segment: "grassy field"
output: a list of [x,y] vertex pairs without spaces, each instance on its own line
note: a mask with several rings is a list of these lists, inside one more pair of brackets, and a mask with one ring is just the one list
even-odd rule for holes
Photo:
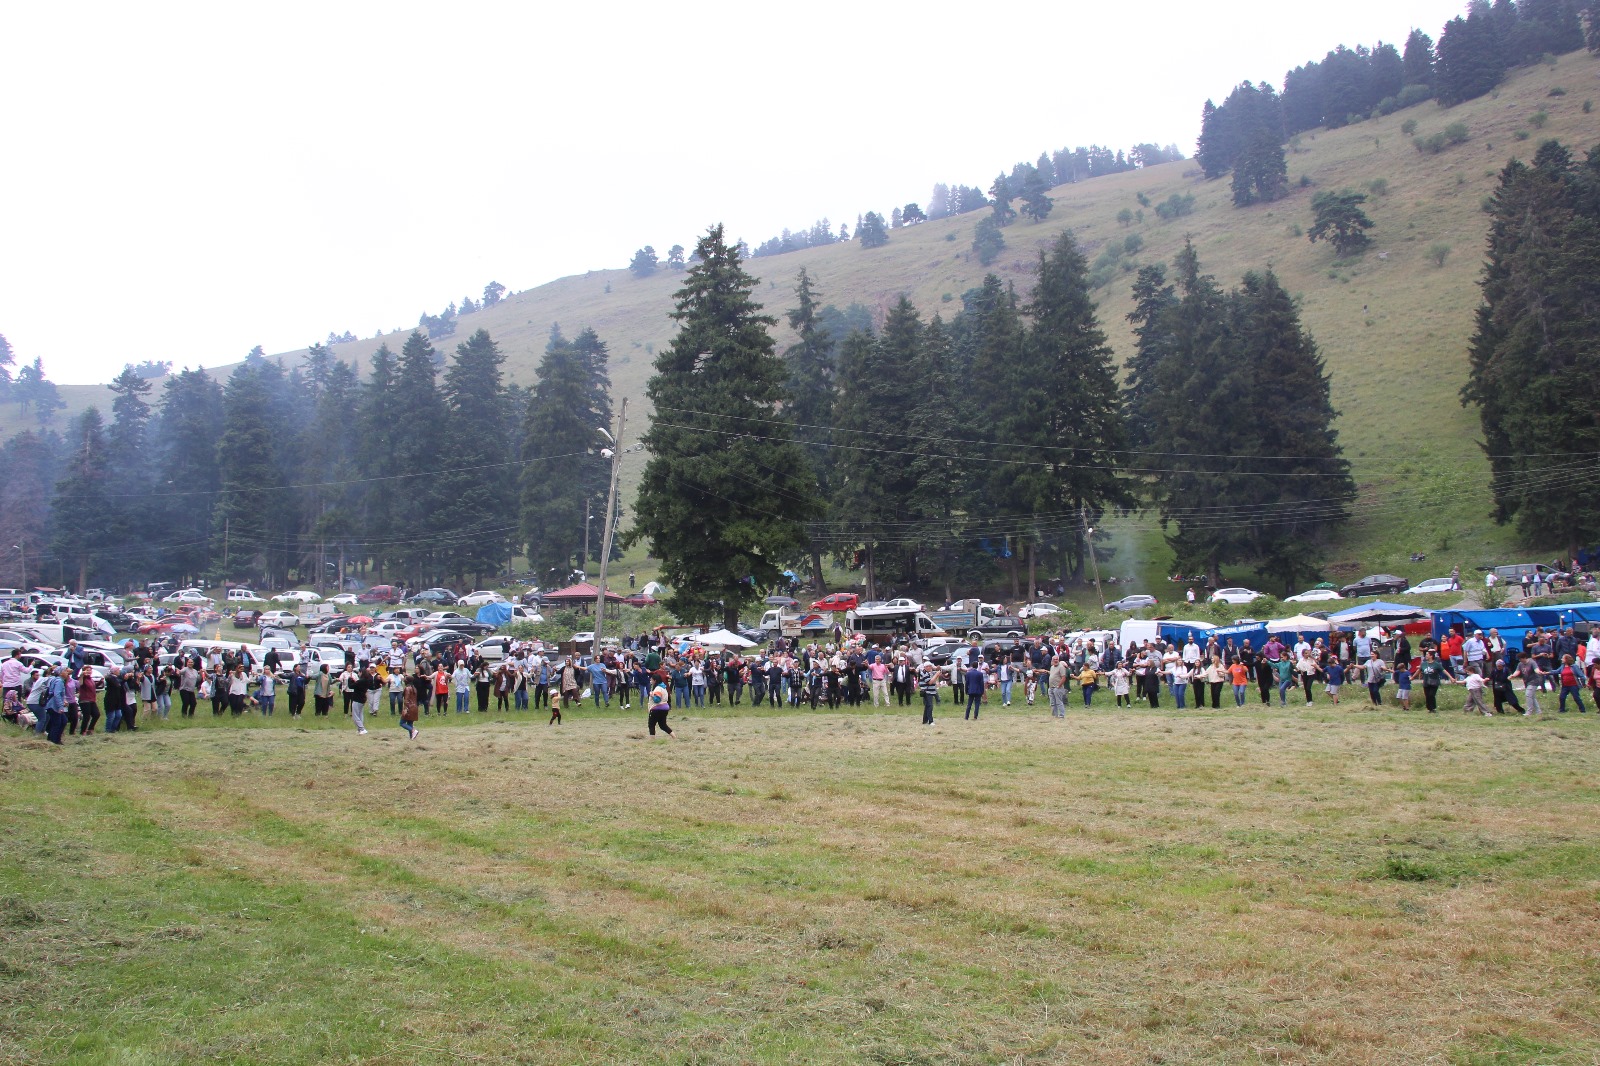
[[1027,707],[922,728],[909,712],[847,714],[702,712],[676,716],[680,740],[648,740],[638,716],[576,711],[567,725],[457,718],[410,744],[385,715],[365,739],[344,725],[201,719],[52,749],[0,733],[0,1060],[9,1063],[940,1062],[1581,1064],[1600,1059],[1598,733],[1592,716],[1508,720],[1328,707],[1189,713],[1109,710],[1104,701],[1060,724]]

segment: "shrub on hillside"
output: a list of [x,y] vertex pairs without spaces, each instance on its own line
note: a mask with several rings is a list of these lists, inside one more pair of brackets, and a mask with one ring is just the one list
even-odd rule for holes
[[1416,119],[1407,119],[1401,125],[1400,130],[1404,136],[1413,136],[1416,132],[1418,125]]
[[1169,221],[1193,213],[1195,197],[1191,194],[1181,194],[1173,193],[1166,200],[1154,206],[1156,213],[1162,220]]
[[1437,242],[1429,246],[1426,255],[1427,259],[1434,263],[1436,267],[1442,267],[1452,249],[1449,244],[1442,242]]

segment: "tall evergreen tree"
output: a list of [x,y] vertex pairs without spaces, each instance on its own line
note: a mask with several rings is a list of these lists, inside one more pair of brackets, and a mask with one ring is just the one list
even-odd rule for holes
[[[794,421],[797,439],[803,442],[810,468],[818,486],[819,498],[825,501],[831,498],[833,453],[828,447],[835,391],[834,338],[820,318],[820,297],[804,267],[799,272],[795,291],[796,305],[785,315],[798,340],[783,352],[787,369],[786,412]],[[810,544],[812,585],[819,595],[826,591],[822,560],[825,543],[813,537]]]
[[479,329],[465,342],[457,345],[455,358],[444,374],[443,395],[447,405],[450,430],[443,445],[446,462],[437,482],[457,532],[456,543],[449,555],[450,572],[460,578],[472,574],[474,587],[480,587],[508,564],[512,544],[511,451],[504,429],[504,386],[501,369],[504,359],[487,331]]
[[775,322],[750,297],[756,282],[742,267],[738,251],[727,246],[720,224],[697,242],[697,263],[689,270],[673,314],[680,332],[658,356],[647,393],[658,416],[643,439],[651,455],[642,475],[630,539],[648,542],[671,589],[666,606],[682,619],[703,618],[718,608],[725,625],[737,625],[740,609],[778,581],[785,563],[797,557],[805,546],[804,522],[816,516],[819,508],[803,452],[780,413],[786,372],[767,329]]
[[597,488],[609,477],[609,465],[600,453],[606,442],[599,430],[606,427],[594,407],[589,370],[584,358],[557,328],[552,328],[522,427],[520,533],[533,571],[542,584],[562,583],[577,561],[584,559],[585,517],[603,510],[605,500],[597,498]]
[[1242,207],[1260,201],[1272,201],[1283,195],[1288,185],[1286,160],[1284,150],[1276,133],[1265,127],[1258,127],[1249,133],[1235,163],[1232,191],[1234,205]]
[[[1035,514],[1076,514],[1084,517],[1058,555],[1058,575],[1063,582],[1081,573],[1085,550],[1083,527],[1096,525],[1107,509],[1132,506],[1134,497],[1117,473],[1127,441],[1112,351],[1099,322],[1088,279],[1088,264],[1069,230],[1041,255],[1035,289],[1023,312],[1031,319],[1022,347],[1023,360],[1017,409],[1021,414],[1004,443],[1030,445],[1043,465],[1025,468],[1027,504]],[[1033,552],[1030,544],[1029,591],[1036,587]]]
[[1594,487],[1600,468],[1600,419],[1592,403],[1579,401],[1600,384],[1600,356],[1594,343],[1600,327],[1600,147],[1578,165],[1557,141],[1542,145],[1530,166],[1515,160],[1503,169],[1492,203],[1489,249],[1463,401],[1478,407],[1491,467],[1497,521],[1515,520],[1519,534],[1529,545],[1559,547],[1571,553],[1600,539],[1600,509]]
[[437,384],[435,349],[420,331],[411,332],[404,343],[396,371],[391,417],[405,431],[397,435],[393,445],[391,473],[399,478],[397,484],[403,487],[404,513],[439,519],[436,537],[420,540],[414,532],[403,527],[387,531],[386,547],[408,583],[421,588],[441,574],[460,541],[459,526],[448,513],[455,502],[441,493],[432,475],[443,467],[442,448],[449,412]]
[[9,587],[28,588],[44,584],[41,567],[49,560],[51,507],[61,466],[60,439],[56,435],[24,430],[0,444],[0,466],[6,473],[0,480],[0,561],[0,577]]
[[72,453],[55,488],[51,510],[51,552],[64,574],[73,574],[75,591],[81,593],[121,545],[107,519],[115,504],[110,495],[115,491],[103,420],[97,408],[91,406],[72,421],[66,442]]
[[1402,59],[1404,86],[1418,85],[1433,89],[1435,66],[1434,44],[1432,38],[1420,29],[1412,29],[1405,43]]
[[397,360],[385,342],[372,355],[367,379],[359,395],[355,412],[357,443],[355,451],[356,472],[363,482],[354,523],[356,532],[364,541],[364,554],[372,561],[379,581],[385,583],[387,567],[396,554],[390,539],[404,526],[400,516],[417,513],[407,504],[428,487],[414,479],[394,480],[396,439],[410,429],[395,421]]
[[218,447],[223,425],[223,389],[202,369],[186,369],[165,379],[159,413],[159,435],[163,446],[158,466],[160,487],[154,500],[162,516],[162,527],[169,536],[153,563],[162,580],[197,581],[208,571],[211,516],[220,486]]
[[1048,194],[1049,186],[1037,170],[1030,170],[1022,191],[1023,205],[1022,212],[1035,222],[1043,221],[1050,213],[1053,207],[1053,202]]
[[272,585],[286,580],[293,540],[292,532],[294,516],[274,440],[274,429],[287,421],[284,398],[287,382],[281,366],[260,356],[258,349],[232,372],[223,390],[223,431],[218,442],[219,496],[212,514],[212,561],[218,578],[228,581],[246,579]]
[[1135,350],[1126,363],[1126,382],[1122,395],[1128,437],[1134,448],[1149,448],[1153,442],[1152,405],[1155,400],[1161,365],[1171,352],[1175,342],[1168,313],[1177,302],[1174,286],[1167,283],[1164,264],[1150,264],[1139,268],[1133,288],[1134,310],[1126,316],[1136,337]]
[[150,569],[153,542],[143,532],[158,525],[157,508],[150,494],[153,490],[150,439],[151,408],[146,398],[153,386],[149,380],[138,375],[132,366],[126,366],[108,386],[113,394],[112,421],[106,432],[107,445],[116,473],[118,504],[106,517],[109,536],[126,546],[124,550],[103,564],[102,575],[120,587]]

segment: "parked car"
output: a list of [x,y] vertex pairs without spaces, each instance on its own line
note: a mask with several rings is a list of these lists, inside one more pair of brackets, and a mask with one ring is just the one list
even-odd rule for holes
[[505,598],[499,592],[491,590],[482,590],[469,593],[461,597],[456,601],[458,606],[482,606],[490,603],[503,602]]
[[299,617],[292,612],[283,610],[275,610],[259,614],[256,625],[263,627],[271,627],[283,629],[291,629],[301,624]]
[[353,621],[353,616],[341,616],[327,620],[309,631],[313,633],[336,634],[360,630],[365,623]]
[[515,642],[512,638],[504,636],[491,636],[474,645],[474,650],[483,658],[487,660],[501,660],[507,657],[510,648]]
[[817,611],[836,612],[848,611],[857,609],[859,604],[859,598],[858,594],[841,592],[827,595],[811,604],[811,610]]
[[1404,579],[1391,574],[1374,574],[1342,587],[1339,591],[1344,598],[1403,592],[1408,588],[1410,583]]
[[412,602],[419,603],[446,604],[455,604],[459,598],[452,590],[441,588],[434,588],[419,592],[411,597]]
[[400,621],[410,623],[426,617],[430,612],[422,608],[399,608],[381,613],[378,617],[378,622],[389,621]]
[[1447,576],[1437,578],[1427,579],[1415,585],[1404,590],[1404,594],[1411,595],[1418,595],[1444,593],[1458,590],[1459,583]]
[[359,600],[356,594],[352,593],[341,593],[328,598],[325,602],[328,604],[338,606],[347,606],[359,604]]
[[318,602],[323,598],[318,594],[308,590],[291,590],[274,597],[272,602],[285,602],[314,603]]
[[924,605],[918,601],[908,597],[901,597],[887,600],[882,606],[889,608],[896,608],[914,611],[920,611],[924,609]]
[[1104,605],[1104,610],[1122,612],[1139,610],[1156,606],[1158,601],[1154,596],[1145,594],[1131,594],[1120,599]]
[[241,629],[254,629],[259,627],[259,623],[262,612],[255,610],[240,610],[233,616],[233,627]]
[[[639,593],[625,597],[624,596],[623,603],[637,608],[642,608],[652,606],[658,602],[654,597]],[[525,600],[526,604],[533,602]]]
[[1337,590],[1331,589],[1311,589],[1297,595],[1286,597],[1284,602],[1312,602],[1336,600],[1343,599]]
[[197,589],[186,589],[171,593],[163,598],[163,602],[168,603],[202,604],[209,606],[214,602]]
[[466,616],[454,611],[435,611],[429,613],[420,620],[433,624],[437,624],[444,621],[455,620],[466,620]]
[[456,617],[429,622],[434,628],[451,630],[471,635],[485,636],[494,632],[495,627],[489,624],[470,619]]
[[1058,605],[1047,602],[1038,602],[1026,605],[1017,611],[1017,617],[1024,619],[1045,617],[1061,613],[1062,609]]
[[1251,603],[1262,597],[1262,593],[1244,587],[1231,587],[1216,590],[1209,598],[1212,603],[1225,603],[1235,605],[1243,605]]
[[357,596],[352,595],[348,602],[395,604],[400,602],[400,590],[392,585],[383,584],[373,586],[364,591]]
[[470,635],[449,629],[430,629],[405,641],[404,645],[410,652],[425,650],[432,654],[464,642],[470,643]]
[[131,632],[133,627],[139,621],[135,617],[123,611],[111,608],[100,608],[93,613],[110,624],[117,630],[124,632]]

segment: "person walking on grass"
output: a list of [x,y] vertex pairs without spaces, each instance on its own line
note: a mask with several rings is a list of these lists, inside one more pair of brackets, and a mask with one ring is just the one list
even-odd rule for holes
[[97,702],[98,694],[97,682],[90,666],[86,664],[78,674],[78,701],[81,721],[80,726],[81,735],[87,736],[93,734],[101,716],[99,706]]
[[52,744],[61,746],[63,733],[67,725],[66,702],[66,680],[70,675],[70,667],[62,666],[48,676],[42,702],[43,718],[46,738]]
[[1503,657],[1495,660],[1489,676],[1492,698],[1496,715],[1504,713],[1504,705],[1509,702],[1519,714],[1525,710],[1517,699],[1513,685],[1515,675],[1507,666]]
[[369,682],[368,673],[364,671],[359,673],[352,670],[345,671],[354,677],[349,683],[348,696],[350,703],[350,713],[358,735],[367,735],[364,722]]
[[934,725],[934,707],[939,695],[939,677],[937,668],[930,661],[924,661],[918,672],[918,691],[922,697],[924,706],[922,724],[927,725]]
[[1064,656],[1055,658],[1049,670],[1047,689],[1052,718],[1064,719],[1066,714],[1068,666]]
[[1456,683],[1464,685],[1466,689],[1466,700],[1463,713],[1471,714],[1475,710],[1485,716],[1493,717],[1493,712],[1485,705],[1484,698],[1485,679],[1482,674],[1477,671],[1476,667],[1468,667],[1462,680]]
[[1583,676],[1575,663],[1574,654],[1564,654],[1557,672],[1560,683],[1560,692],[1558,713],[1566,713],[1566,706],[1569,696],[1574,700],[1580,713],[1588,713],[1582,696],[1583,688],[1582,684]]
[[1345,679],[1345,666],[1336,658],[1331,658],[1324,669],[1325,683],[1325,691],[1333,705],[1339,705],[1339,693]]
[[455,713],[460,714],[470,713],[472,674],[468,669],[464,660],[457,660],[455,668],[451,675],[451,680],[455,693]]
[[[417,720],[419,708],[418,691],[415,684],[404,683],[401,692],[400,724],[407,732],[410,740],[415,740],[420,733],[420,729],[415,724]],[[391,677],[403,677],[400,671],[396,671]]]
[[1383,704],[1382,690],[1387,678],[1387,671],[1384,663],[1375,649],[1370,652],[1370,656],[1365,665],[1364,673],[1371,705],[1382,708]]
[[1422,683],[1424,691],[1425,707],[1428,713],[1437,713],[1437,696],[1440,686],[1449,680],[1447,670],[1430,647],[1423,651],[1417,674]]
[[1396,700],[1402,710],[1410,711],[1411,685],[1412,678],[1408,661],[1397,658],[1393,670],[1393,679],[1396,685]]
[[321,663],[312,684],[314,717],[326,717],[330,714],[333,695],[333,681],[329,664]]
[[974,720],[978,719],[986,690],[987,680],[980,660],[974,652],[969,660],[964,676],[964,690],[966,697],[964,720]]
[[666,683],[659,683],[651,690],[647,724],[650,737],[657,735],[657,726],[668,736],[676,736],[666,721],[671,708]]
[[1523,687],[1523,694],[1527,709],[1523,712],[1525,716],[1536,716],[1542,713],[1538,698],[1538,693],[1543,678],[1549,673],[1541,668],[1533,655],[1524,652],[1514,671],[1517,678],[1521,680]]

